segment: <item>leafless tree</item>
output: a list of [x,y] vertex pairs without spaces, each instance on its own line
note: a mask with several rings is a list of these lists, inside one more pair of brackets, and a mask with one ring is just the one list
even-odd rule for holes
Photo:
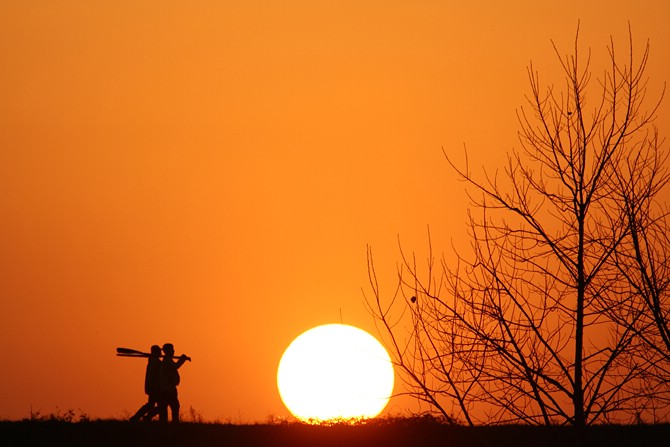
[[[447,162],[466,186],[472,207],[467,222],[472,249],[466,254],[455,252],[452,263],[434,257],[430,241],[427,265],[417,265],[416,257],[401,251],[396,291],[389,297],[381,291],[370,250],[367,258],[373,295],[365,297],[409,393],[451,422],[492,423],[570,424],[580,426],[597,422],[623,422],[650,415],[649,410],[659,410],[665,390],[663,373],[668,371],[670,347],[667,291],[670,286],[668,226],[658,196],[668,180],[663,145],[653,121],[661,99],[648,103],[646,71],[649,43],[636,59],[631,36],[623,63],[610,39],[607,67],[600,76],[592,77],[590,50],[585,57],[580,54],[578,30],[572,54],[564,57],[553,45],[566,84],[544,87],[532,63],[528,69],[530,93],[518,114],[521,149],[510,152],[503,172],[484,172],[482,180],[471,173],[467,158],[461,167],[445,152]],[[653,359],[645,352],[654,351]]]
[[614,261],[625,281],[627,299],[610,308],[610,314],[621,326],[630,328],[637,336],[638,352],[642,363],[648,363],[648,389],[646,395],[650,396],[646,405],[641,405],[640,410],[654,411],[665,410],[663,415],[667,416],[670,399],[668,392],[670,373],[670,224],[668,210],[665,204],[658,199],[659,194],[670,178],[665,165],[669,154],[660,152],[661,143],[656,129],[652,129],[647,138],[639,139],[632,152],[636,155],[630,157],[618,167],[619,190],[627,223],[629,236],[617,251]]

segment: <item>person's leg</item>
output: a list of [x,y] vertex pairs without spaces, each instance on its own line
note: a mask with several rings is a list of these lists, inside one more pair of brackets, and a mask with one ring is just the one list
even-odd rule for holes
[[167,422],[168,420],[168,409],[167,411],[168,403],[168,397],[164,395],[162,395],[158,403],[158,409],[159,421],[162,422]]
[[146,405],[147,409],[141,420],[148,421],[154,417],[159,414],[160,407],[159,400],[159,396],[155,395],[150,395],[149,401]]
[[150,396],[148,402],[143,405],[130,419],[130,421],[138,421],[143,417],[145,416],[147,412],[151,410],[154,406],[154,400],[153,402]]
[[175,389],[174,393],[172,397],[170,405],[172,413],[172,422],[178,423],[180,420],[180,404],[178,398],[177,390]]

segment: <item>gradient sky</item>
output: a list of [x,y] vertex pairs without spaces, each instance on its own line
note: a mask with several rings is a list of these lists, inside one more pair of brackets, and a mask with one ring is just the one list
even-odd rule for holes
[[[449,251],[450,240],[463,241],[467,205],[462,187],[444,161],[441,147],[459,157],[467,143],[472,164],[496,167],[517,143],[516,111],[529,91],[526,68],[531,59],[543,79],[551,80],[559,68],[551,46],[552,38],[564,55],[572,51],[577,21],[581,20],[581,49],[591,48],[598,68],[611,35],[624,55],[630,22],[638,52],[647,38],[651,41],[650,95],[658,94],[670,75],[670,4],[666,1],[392,1],[247,0],[241,1],[47,1],[5,0],[0,3],[0,338],[4,359],[0,364],[0,418],[23,418],[37,410],[46,413],[74,409],[96,417],[125,417],[142,405],[145,361],[115,357],[116,346],[144,349],[169,341],[194,359],[182,368],[181,403],[185,411],[191,406],[206,418],[246,422],[287,415],[276,388],[276,369],[284,348],[300,333],[316,325],[343,321],[376,334],[373,320],[364,308],[363,291],[367,291],[366,244],[371,244],[386,292],[392,291],[399,236],[406,248],[424,251],[428,224],[437,250]],[[667,99],[657,121],[666,136],[670,109]],[[406,405],[394,399],[386,411],[402,412]]]

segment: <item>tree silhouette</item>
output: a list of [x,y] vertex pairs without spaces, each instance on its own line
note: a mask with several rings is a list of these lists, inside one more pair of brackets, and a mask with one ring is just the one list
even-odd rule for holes
[[466,154],[464,165],[460,166],[445,152],[448,164],[465,184],[471,203],[467,225],[472,249],[466,254],[455,252],[453,264],[433,256],[431,242],[427,266],[417,266],[416,256],[401,252],[397,289],[391,297],[382,296],[370,249],[367,257],[372,296],[365,299],[381,329],[408,393],[429,405],[430,410],[452,422],[491,423],[571,424],[581,426],[597,422],[623,422],[648,417],[659,418],[668,392],[666,381],[670,356],[667,291],[670,283],[668,226],[664,209],[659,205],[659,193],[667,183],[666,155],[653,120],[662,98],[648,103],[646,71],[649,43],[637,59],[630,36],[627,57],[622,63],[611,38],[608,47],[608,65],[600,76],[592,77],[590,57],[579,54],[579,28],[572,55],[563,57],[553,44],[565,85],[544,87],[532,63],[528,69],[530,89],[526,105],[518,111],[521,149],[510,152],[503,172],[484,172],[482,180],[471,173]]

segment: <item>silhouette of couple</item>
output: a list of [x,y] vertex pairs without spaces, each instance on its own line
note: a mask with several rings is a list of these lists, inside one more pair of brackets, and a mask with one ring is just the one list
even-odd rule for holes
[[146,369],[145,380],[145,392],[148,396],[148,401],[130,419],[131,421],[150,420],[157,414],[160,422],[168,422],[168,406],[172,415],[172,422],[179,422],[179,412],[180,406],[177,389],[180,382],[180,378],[178,370],[190,358],[183,354],[174,362],[174,346],[170,343],[165,343],[162,348],[163,357],[161,361],[161,347],[157,345],[152,345]]

